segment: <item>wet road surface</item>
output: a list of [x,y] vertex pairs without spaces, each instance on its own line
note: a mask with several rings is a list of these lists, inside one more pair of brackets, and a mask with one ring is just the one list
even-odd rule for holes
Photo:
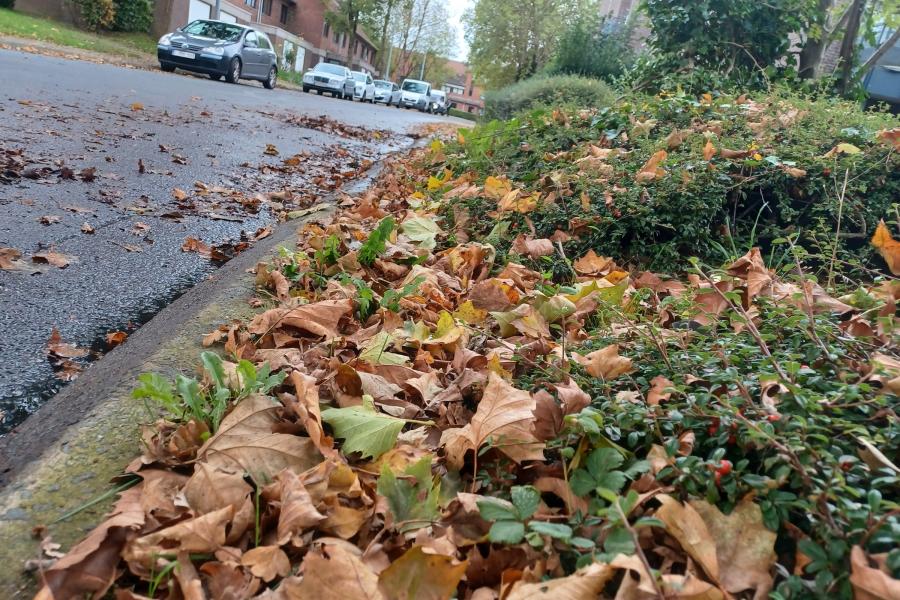
[[[413,142],[407,134],[418,125],[443,119],[411,111],[350,102],[286,90],[265,90],[256,82],[231,85],[202,78],[0,51],[0,260],[5,247],[21,254],[10,269],[0,269],[0,435],[15,426],[90,362],[109,349],[105,336],[114,331],[130,332],[219,266],[205,253],[181,250],[188,237],[228,254],[287,213],[314,205],[321,197],[363,176],[373,160]],[[46,350],[52,330],[58,329],[61,341],[91,351],[86,357],[51,356]],[[51,259],[64,267],[34,261],[49,251]],[[317,119],[321,114],[339,122]]]

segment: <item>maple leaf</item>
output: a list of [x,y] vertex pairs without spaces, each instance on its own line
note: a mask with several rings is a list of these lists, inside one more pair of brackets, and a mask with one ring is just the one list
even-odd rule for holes
[[871,240],[871,244],[875,247],[885,260],[892,274],[896,275],[900,275],[900,242],[894,240],[884,221],[881,219]]
[[342,450],[344,454],[358,452],[364,457],[376,458],[394,447],[398,435],[406,423],[404,419],[396,418],[376,411],[370,397],[363,396],[363,406],[354,406],[343,408],[331,408],[322,412],[322,419],[331,426],[336,437],[344,439]]

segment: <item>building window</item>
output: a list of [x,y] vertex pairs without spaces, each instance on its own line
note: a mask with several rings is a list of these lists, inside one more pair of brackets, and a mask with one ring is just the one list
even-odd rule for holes
[[281,24],[287,24],[289,16],[289,5],[285,3],[281,4],[280,18],[279,20]]
[[262,5],[262,9],[263,13],[269,16],[271,16],[272,12],[272,0],[263,0]]
[[250,7],[251,7],[255,8],[257,4],[257,0],[244,0],[244,4]]
[[327,39],[327,38],[329,34],[330,26],[328,22],[325,22],[323,26],[323,37]]

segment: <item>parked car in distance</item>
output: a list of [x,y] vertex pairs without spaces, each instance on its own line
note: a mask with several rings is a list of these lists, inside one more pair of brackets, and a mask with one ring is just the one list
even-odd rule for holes
[[431,111],[431,99],[432,87],[430,83],[424,81],[411,79],[405,79],[400,86],[401,92],[401,105],[406,108],[417,108],[420,112]]
[[375,90],[375,94],[374,98],[376,102],[384,102],[387,106],[391,106],[393,104],[400,107],[400,98],[401,94],[399,86],[395,83],[384,80],[374,80]]
[[358,99],[362,102],[368,101],[374,104],[375,94],[375,87],[372,76],[361,71],[350,71],[355,83],[353,95],[353,99]]
[[445,115],[448,113],[449,103],[447,95],[444,91],[438,90],[433,90],[431,94],[432,102],[432,113]]
[[342,65],[321,62],[305,73],[302,79],[302,86],[304,93],[314,90],[320,95],[324,92],[330,93],[333,97],[346,98],[352,99],[354,91],[355,83],[350,70]]
[[193,21],[181,28],[162,36],[158,41],[157,52],[162,71],[171,72],[177,68],[209,75],[213,80],[219,80],[224,76],[229,83],[236,83],[240,79],[260,80],[267,89],[275,88],[277,77],[277,56],[269,39],[265,33],[237,24],[214,20],[203,19]]

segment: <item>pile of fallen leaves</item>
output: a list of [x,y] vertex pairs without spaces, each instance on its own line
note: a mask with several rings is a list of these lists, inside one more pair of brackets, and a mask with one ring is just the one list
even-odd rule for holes
[[[537,598],[763,598],[786,576],[784,555],[801,581],[813,581],[832,556],[850,555],[850,583],[858,598],[896,598],[900,586],[885,555],[866,552],[896,521],[896,501],[878,494],[881,512],[840,548],[819,549],[795,510],[769,517],[766,492],[800,496],[832,518],[841,499],[813,493],[820,473],[807,456],[775,432],[810,369],[797,349],[788,363],[761,316],[776,307],[789,312],[790,326],[815,344],[821,326],[843,340],[865,340],[842,354],[820,355],[812,367],[836,369],[848,384],[863,381],[862,410],[872,429],[895,426],[900,363],[892,356],[896,287],[888,283],[859,292],[871,301],[864,310],[831,296],[811,281],[788,282],[766,268],[756,249],[718,273],[700,270],[681,281],[625,269],[591,251],[572,262],[573,276],[564,283],[515,261],[498,263],[494,246],[471,238],[461,211],[451,232],[441,217],[460,196],[484,198],[500,211],[532,201],[495,178],[482,183],[438,169],[443,159],[440,143],[416,156],[390,162],[371,190],[343,201],[334,217],[303,225],[296,248],[255,269],[263,310],[249,322],[233,322],[206,336],[204,345],[224,344],[225,361],[204,353],[204,381],[142,376],[141,396],[157,398],[174,413],[145,429],[143,454],[126,469],[136,484],[122,494],[106,520],[42,574],[41,598],[100,597],[113,585],[119,598]],[[898,467],[869,443],[867,461],[847,457],[846,478],[858,472],[896,492]],[[707,449],[714,435],[724,441],[746,430],[756,437],[736,441],[751,463],[778,476],[736,479],[748,466]],[[559,241],[522,236],[512,243],[521,255],[536,258],[563,252]],[[723,362],[713,370],[687,351],[699,338],[710,339],[710,360]],[[772,378],[727,371],[744,356]],[[624,429],[616,425],[618,412],[636,410],[643,416]],[[728,340],[741,340],[741,353],[729,354]],[[867,427],[854,425],[853,435],[864,439]]]

